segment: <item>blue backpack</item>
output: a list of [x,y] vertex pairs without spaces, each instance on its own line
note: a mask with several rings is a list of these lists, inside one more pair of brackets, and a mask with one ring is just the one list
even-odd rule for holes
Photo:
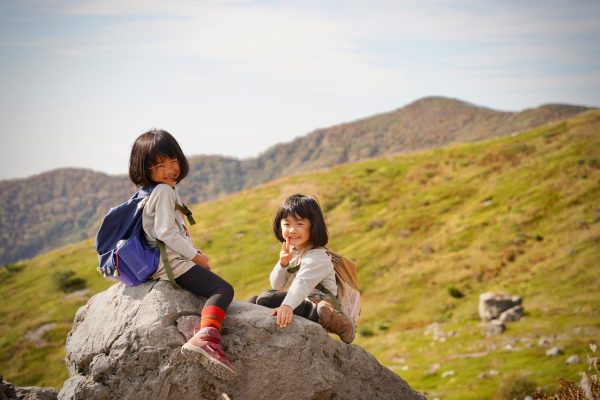
[[[155,186],[140,189],[126,202],[116,207],[110,209],[105,217],[97,234],[94,247],[99,255],[99,264],[98,271],[104,276],[112,276],[128,286],[134,286],[144,282],[157,270],[160,256],[171,284],[178,287],[173,278],[164,243],[157,240],[157,247],[152,247],[147,243],[142,226],[142,216],[143,208],[154,187]],[[192,225],[195,223],[188,208],[177,204],[176,209],[184,213]]]

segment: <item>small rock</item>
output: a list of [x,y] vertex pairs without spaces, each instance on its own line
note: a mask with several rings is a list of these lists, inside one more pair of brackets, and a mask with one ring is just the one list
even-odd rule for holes
[[557,356],[563,354],[563,350],[559,347],[555,347],[557,346],[550,348],[546,353],[547,356]]
[[411,234],[411,231],[407,229],[403,230],[402,229],[399,233],[399,237],[400,236],[404,238],[408,238]]
[[524,313],[524,309],[522,305],[517,305],[505,311],[500,314],[499,319],[504,322],[512,322],[520,320],[523,317]]
[[489,371],[489,375],[494,376],[495,376],[499,375],[499,371],[495,370],[496,369],[492,369],[490,370]]
[[549,338],[543,337],[538,341],[538,346],[548,346],[551,342]]
[[427,375],[432,375],[436,373],[437,371],[441,366],[439,363],[434,363],[436,364],[431,365],[426,372]]
[[443,372],[441,376],[444,378],[446,377],[450,377],[455,375],[455,371],[453,370],[449,370],[444,372]]
[[480,379],[484,379],[488,378],[488,374],[486,372],[482,372],[478,374],[478,378]]
[[523,400],[535,400],[530,396],[528,395],[524,397]]
[[567,358],[566,363],[568,365],[577,364],[581,363],[581,358],[576,355],[572,355]]
[[499,320],[493,320],[491,321],[485,325],[485,335],[489,337],[501,334],[505,331],[506,328],[503,322]]

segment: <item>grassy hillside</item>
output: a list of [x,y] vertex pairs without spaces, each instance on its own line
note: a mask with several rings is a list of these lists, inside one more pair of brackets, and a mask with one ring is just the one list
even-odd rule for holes
[[[219,197],[261,184],[276,178],[386,154],[445,146],[450,143],[473,141],[508,134],[574,115],[589,109],[585,107],[556,104],[543,106],[518,112],[502,112],[447,98],[428,97],[394,111],[315,131],[290,142],[273,146],[257,157],[241,160],[230,157],[203,155],[190,157],[190,174],[180,185],[180,191],[188,203],[192,204]],[[0,181],[0,264],[21,260],[89,237],[109,206],[130,193],[132,186],[126,175],[113,176],[86,170],[68,168],[48,172],[25,179]]]
[[[338,166],[330,170],[283,179],[234,195],[192,207],[199,223],[191,230],[196,244],[210,255],[213,268],[233,284],[239,301],[268,288],[268,275],[277,257],[279,246],[270,233],[270,222],[278,205],[287,195],[299,192],[318,195],[330,229],[331,247],[358,261],[363,294],[363,312],[357,342],[416,388],[440,399],[490,399],[501,385],[517,376],[552,391],[560,378],[579,379],[578,372],[585,370],[585,364],[565,365],[566,356],[577,353],[584,361],[588,344],[600,338],[600,302],[597,279],[600,268],[600,111],[590,111],[556,124],[495,140]],[[60,385],[66,376],[62,347],[75,312],[91,294],[111,284],[96,275],[92,242],[86,240],[0,271],[0,371],[7,380],[23,385]],[[523,296],[526,313],[524,320],[510,324],[503,335],[486,338],[477,317],[478,296],[485,291],[505,291]],[[55,275],[67,269],[75,272],[75,278],[84,279],[91,291],[79,298],[56,291]],[[48,343],[38,348],[24,335],[48,323],[55,323],[41,337]],[[547,348],[537,344],[542,337],[565,350],[559,357],[544,356]],[[437,337],[425,333],[431,323],[440,323]],[[465,295],[456,299],[448,293],[452,286]]]

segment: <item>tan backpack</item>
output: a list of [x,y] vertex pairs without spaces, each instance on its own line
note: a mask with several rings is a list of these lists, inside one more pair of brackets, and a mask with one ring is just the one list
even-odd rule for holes
[[351,318],[354,322],[355,326],[357,325],[361,309],[360,293],[355,263],[342,255],[326,248],[327,253],[330,257],[334,267],[338,289],[338,293],[336,297],[328,290],[321,285],[320,290],[329,296],[338,312],[342,312]]

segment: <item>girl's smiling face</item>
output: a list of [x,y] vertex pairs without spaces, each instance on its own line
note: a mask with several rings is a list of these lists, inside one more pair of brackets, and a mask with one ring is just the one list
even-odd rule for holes
[[177,158],[170,158],[159,156],[155,161],[154,165],[150,166],[150,172],[151,180],[157,183],[164,183],[169,185],[173,187],[177,184],[177,179],[180,173],[180,167]]
[[283,238],[296,248],[300,250],[310,245],[310,236],[311,224],[309,219],[305,218],[297,218],[291,215],[289,215],[281,220],[281,229]]

